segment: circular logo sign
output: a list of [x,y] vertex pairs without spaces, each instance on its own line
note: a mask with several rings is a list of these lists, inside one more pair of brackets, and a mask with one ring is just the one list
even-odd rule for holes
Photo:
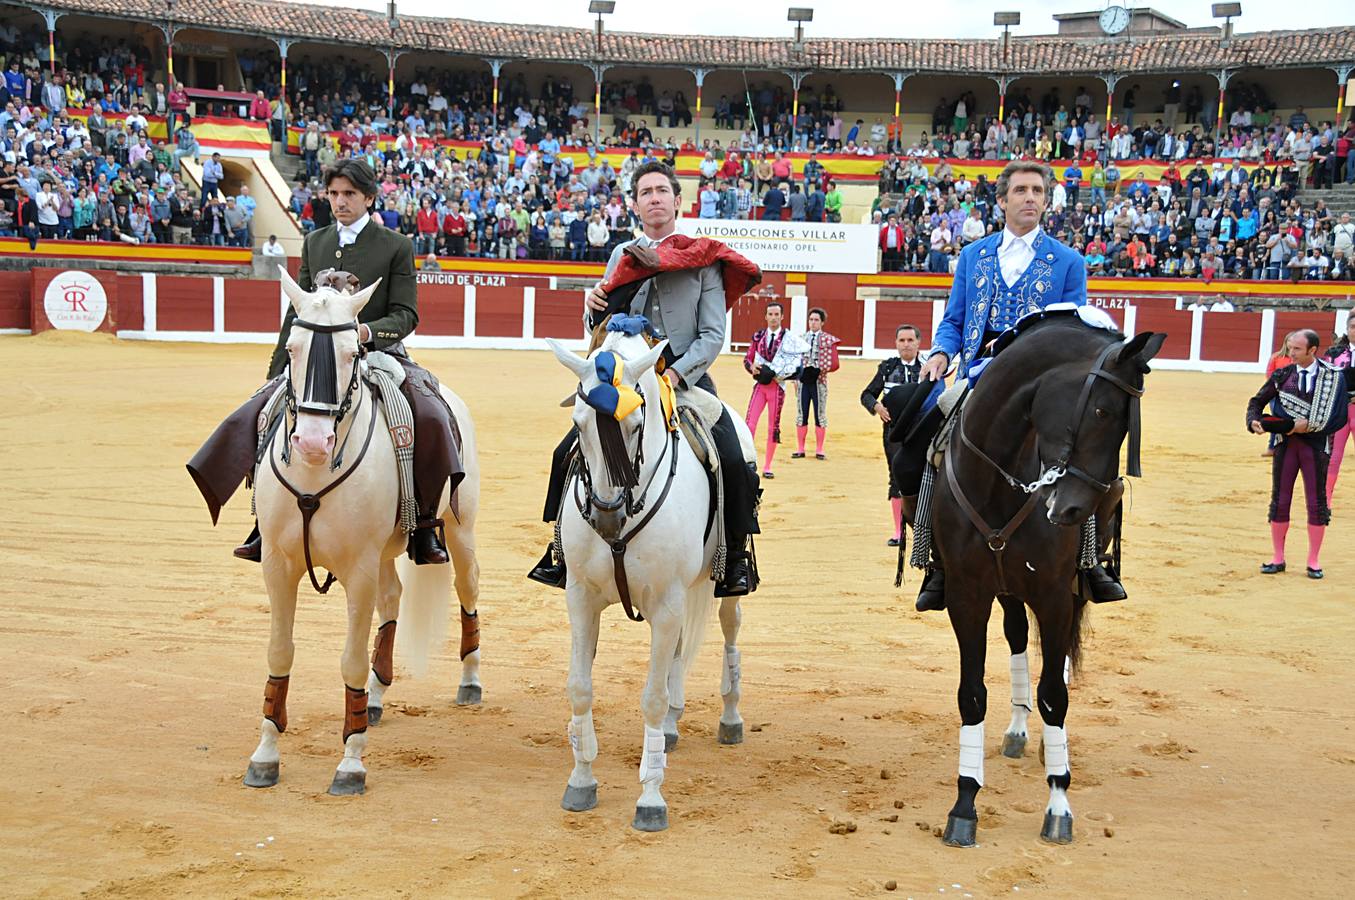
[[44,298],[44,308],[48,319],[55,328],[91,332],[96,331],[103,322],[107,312],[107,298],[104,288],[97,279],[83,271],[70,270],[60,273],[46,287]]

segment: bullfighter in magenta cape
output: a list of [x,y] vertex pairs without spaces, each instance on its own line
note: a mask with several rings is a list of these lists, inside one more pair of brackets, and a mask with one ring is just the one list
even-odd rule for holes
[[[410,534],[409,554],[417,564],[448,563],[449,557],[438,532],[438,514],[443,488],[450,483],[453,492],[464,475],[459,458],[455,426],[433,375],[410,361],[402,342],[418,325],[418,307],[412,245],[408,237],[374,222],[370,207],[378,192],[377,175],[364,160],[341,160],[325,171],[324,178],[336,221],[305,236],[297,282],[305,292],[327,283],[336,288],[363,288],[381,282],[358,316],[361,347],[382,351],[398,360],[407,372],[402,388],[414,420],[413,470],[419,527]],[[227,419],[187,465],[214,517],[243,479],[252,472],[258,447],[259,418],[288,365],[286,345],[296,313],[289,305],[268,369],[269,384]],[[235,556],[259,562],[263,553],[257,525]]]
[[[727,311],[740,296],[762,279],[756,266],[718,241],[676,234],[676,219],[681,200],[679,183],[671,168],[657,161],[638,166],[632,182],[632,197],[643,224],[644,236],[618,246],[611,254],[603,280],[588,293],[589,325],[595,327],[613,313],[643,315],[651,325],[653,335],[669,340],[663,376],[679,391],[693,385],[715,394],[715,386],[707,371],[724,347]],[[757,588],[747,549],[748,537],[759,532],[756,516],[758,485],[757,472],[746,463],[734,426],[726,410],[711,431],[719,457],[724,499],[723,513],[728,554],[725,577],[716,588],[716,596],[740,596]],[[554,453],[543,520],[555,522],[577,433],[571,429]],[[565,587],[565,566],[551,547],[529,574],[530,579],[556,587]]]
[[[1085,305],[1087,289],[1085,265],[1080,255],[1044,232],[1040,226],[1048,201],[1053,175],[1048,165],[1034,161],[1015,161],[1008,164],[996,182],[997,202],[1005,217],[1004,230],[968,244],[960,253],[947,306],[922,373],[923,380],[939,380],[953,364],[957,369],[957,381],[977,377],[980,359],[999,337],[1023,317],[1056,304]],[[931,489],[936,471],[927,465],[918,494],[916,539],[912,559],[913,566],[928,570],[917,601],[918,610],[944,609],[944,572],[931,554]],[[1092,598],[1099,602],[1124,599],[1125,593],[1114,572],[1100,564],[1088,564],[1084,555],[1084,567]],[[1083,542],[1089,545],[1098,539],[1095,530],[1102,515],[1089,520]]]

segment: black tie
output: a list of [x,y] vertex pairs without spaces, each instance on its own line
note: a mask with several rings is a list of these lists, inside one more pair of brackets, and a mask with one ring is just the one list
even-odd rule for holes
[[1308,373],[1304,370],[1300,370],[1300,390],[1302,394],[1307,394],[1309,390],[1308,385]]

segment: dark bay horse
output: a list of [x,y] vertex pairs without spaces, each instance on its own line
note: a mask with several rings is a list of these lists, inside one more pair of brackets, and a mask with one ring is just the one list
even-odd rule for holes
[[974,846],[977,822],[975,799],[983,781],[986,634],[994,597],[1003,605],[1005,634],[1011,649],[1013,721],[1004,739],[1003,755],[1018,757],[1024,752],[1030,697],[1025,606],[1035,615],[1043,663],[1036,696],[1043,721],[1042,749],[1050,793],[1041,838],[1061,844],[1072,840],[1072,814],[1067,797],[1070,775],[1065,724],[1068,701],[1064,663],[1078,664],[1084,603],[1077,587],[1081,524],[1094,514],[1104,523],[1118,501],[1120,448],[1129,434],[1129,474],[1138,475],[1138,402],[1149,363],[1167,336],[1145,332],[1129,340],[1116,331],[1090,327],[1074,315],[1051,317],[1030,324],[991,361],[973,390],[950,437],[936,487],[934,542],[946,570],[946,604],[962,657],[958,701],[962,721],[957,802],[950,811],[943,841],[952,846]]

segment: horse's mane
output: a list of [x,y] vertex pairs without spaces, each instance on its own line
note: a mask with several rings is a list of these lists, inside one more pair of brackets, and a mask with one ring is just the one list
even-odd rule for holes
[[[1093,358],[1110,343],[1123,343],[1127,338],[1123,332],[1089,326],[1075,316],[1051,316],[1027,326],[992,362],[997,367],[1006,357],[1011,365],[1013,359],[1022,364],[1029,363],[1023,357],[1033,352],[1041,355],[1037,363],[1041,369],[1086,358]],[[1084,340],[1069,340],[1079,336]]]

